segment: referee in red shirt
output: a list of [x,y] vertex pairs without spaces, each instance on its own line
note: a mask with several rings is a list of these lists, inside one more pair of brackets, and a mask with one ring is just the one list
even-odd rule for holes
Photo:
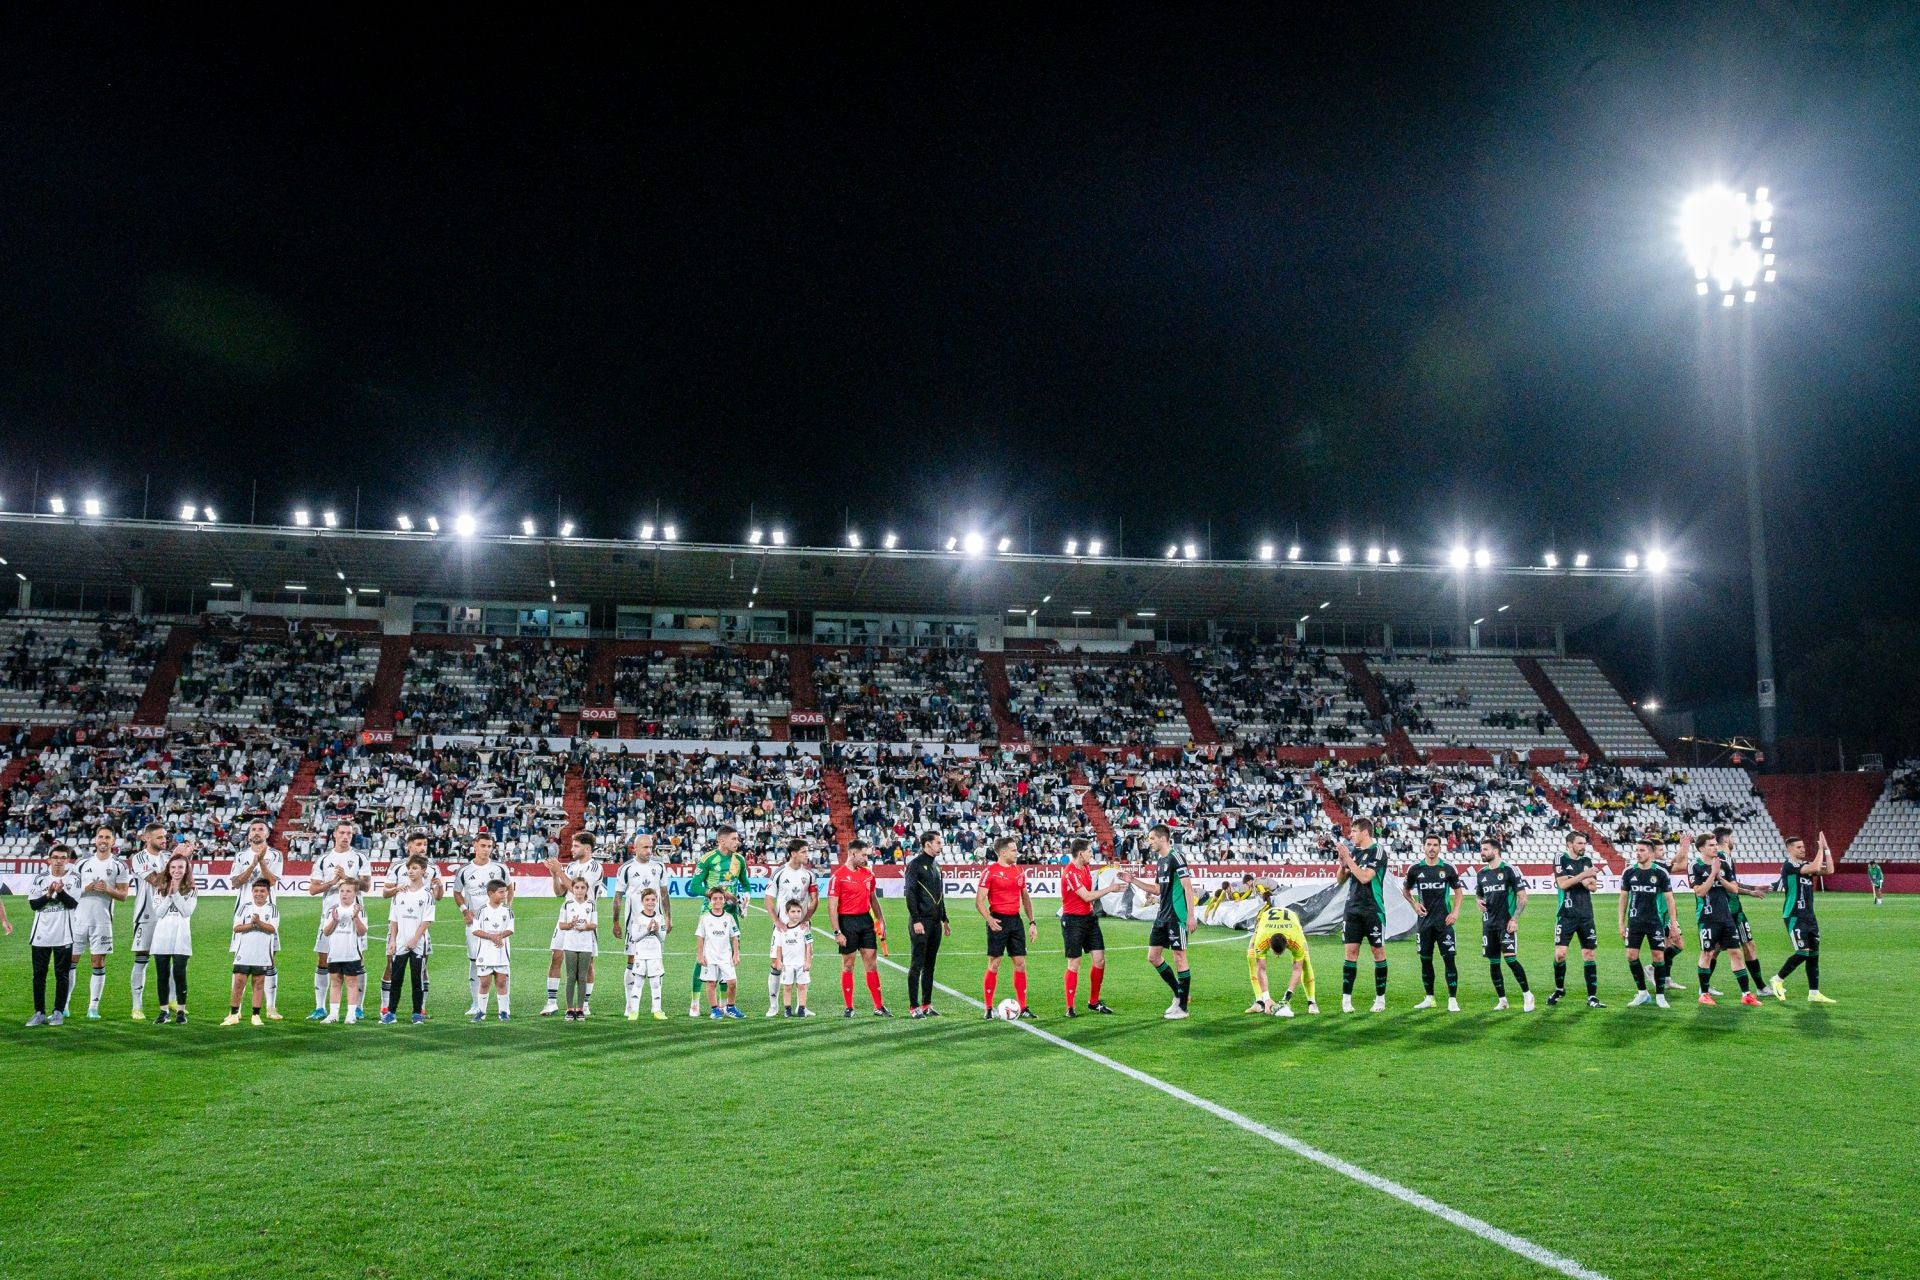
[[1091,845],[1086,838],[1076,838],[1070,844],[1070,860],[1063,872],[1061,922],[1066,958],[1064,981],[1066,1012],[1069,1017],[1078,1016],[1075,1005],[1082,954],[1090,959],[1088,1012],[1106,1014],[1115,1012],[1101,1001],[1100,995],[1106,962],[1102,929],[1094,905],[1104,896],[1125,890],[1129,886],[1123,878],[1104,889],[1096,890],[1093,883]]
[[876,1017],[892,1017],[884,1004],[876,962],[878,940],[885,937],[885,927],[875,887],[875,876],[868,864],[869,843],[857,838],[848,847],[847,861],[835,868],[830,879],[828,901],[829,919],[842,962],[841,985],[845,1018],[853,1018],[855,952],[864,962],[866,983]]
[[[1015,838],[1003,835],[994,842],[995,862],[988,865],[982,875],[975,900],[977,909],[987,924],[988,956],[983,985],[987,1019],[994,1018],[994,995],[1001,955],[1012,957],[1014,990],[1022,1019],[1036,1019],[1027,1004],[1026,952],[1030,934],[1038,934],[1024,868],[1014,865],[1017,848]],[[1025,930],[1021,926],[1023,912],[1025,917]]]

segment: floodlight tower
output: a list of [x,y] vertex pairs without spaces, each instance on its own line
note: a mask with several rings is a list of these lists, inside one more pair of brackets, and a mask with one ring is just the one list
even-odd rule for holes
[[[1756,693],[1759,733],[1763,750],[1771,752],[1776,742],[1777,707],[1754,391],[1756,357],[1753,312],[1764,291],[1770,293],[1778,280],[1774,210],[1767,187],[1758,187],[1750,194],[1716,185],[1692,194],[1683,204],[1680,217],[1681,240],[1694,273],[1696,295],[1701,299],[1703,329],[1719,329],[1722,336],[1714,345],[1717,352],[1731,351],[1735,365],[1740,430],[1745,468],[1749,554],[1755,630]],[[1711,365],[1722,386],[1728,373],[1723,357]],[[1725,404],[1729,396],[1715,395],[1715,403]]]

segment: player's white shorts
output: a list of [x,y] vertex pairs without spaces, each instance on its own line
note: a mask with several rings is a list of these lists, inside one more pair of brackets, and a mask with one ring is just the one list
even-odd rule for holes
[[562,941],[563,935],[556,923],[550,942],[549,947],[550,951],[560,951],[564,950]]
[[642,978],[664,978],[664,964],[662,956],[639,956],[629,955],[629,969],[636,976]]
[[780,981],[783,986],[804,986],[810,983],[810,970],[806,967],[790,966],[780,970]]
[[478,960],[483,942],[475,937],[472,925],[466,925],[465,930],[466,950],[469,961],[473,962]]
[[734,966],[725,960],[701,965],[701,975],[702,981],[721,983],[736,981],[736,974]]
[[113,952],[113,923],[110,916],[101,916],[88,919],[75,917],[72,932],[72,949],[74,953],[86,952],[92,955],[107,955]]
[[510,976],[510,965],[496,965],[482,964],[477,966],[477,976],[484,977],[493,975]]
[[154,913],[150,910],[135,916],[133,927],[132,950],[137,953],[150,953],[156,920]]

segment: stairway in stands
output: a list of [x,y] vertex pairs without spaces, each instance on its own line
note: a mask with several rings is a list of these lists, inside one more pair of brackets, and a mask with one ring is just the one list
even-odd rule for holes
[[[578,764],[569,764],[565,775],[563,791],[563,809],[566,819],[560,837],[561,857],[567,856],[572,836],[585,828],[586,788],[583,767]],[[624,856],[620,850],[601,851],[599,856],[618,859]]]
[[839,769],[824,769],[822,773],[821,787],[827,798],[828,808],[839,849],[843,853],[855,838],[855,833],[850,801],[844,775]]
[[369,730],[391,730],[395,727],[403,681],[412,643],[410,635],[383,635],[380,640],[380,659],[373,683],[363,727]]
[[[1353,680],[1370,715],[1378,722],[1384,723],[1390,718],[1391,708],[1378,681],[1360,653],[1343,653],[1338,656],[1343,667]],[[1385,732],[1384,737],[1392,762],[1401,765],[1416,765],[1420,763],[1419,753],[1404,729],[1396,726]]]
[[1617,873],[1625,869],[1626,859],[1575,804],[1550,783],[1543,770],[1531,770],[1530,779],[1554,810],[1564,816],[1575,830],[1585,835],[1592,850],[1603,859],[1610,870]]
[[1022,744],[1026,742],[1025,735],[1010,707],[1011,693],[1005,654],[996,652],[981,654],[984,672],[990,695],[990,708],[998,730],[998,739],[1001,744]]
[[171,628],[163,651],[155,665],[133,716],[133,723],[141,725],[164,725],[167,721],[167,714],[185,657],[190,653],[199,637],[199,627],[189,624],[177,624]]
[[1183,654],[1169,652],[1160,655],[1175,684],[1189,725],[1189,735],[1195,746],[1217,744],[1222,740]]
[[1327,817],[1343,832],[1350,826],[1351,816],[1337,800],[1318,773],[1309,774],[1310,784],[1314,790]]
[[617,643],[611,640],[599,640],[591,643],[586,688],[585,705],[610,706],[615,704],[615,677],[617,669]]
[[1082,808],[1100,851],[1111,857],[1116,849],[1115,833],[1110,820],[1091,785],[1088,776],[1081,767],[1075,765],[1070,774],[1070,781],[1074,786],[1085,788],[1080,797]]
[[316,790],[317,761],[303,760],[298,766],[288,788],[280,810],[276,816],[270,836],[270,844],[284,853],[288,850],[288,830],[301,815],[302,807],[301,800]]
[[1536,658],[1529,656],[1515,656],[1514,662],[1544,706],[1576,749],[1594,762],[1604,762],[1605,754]]

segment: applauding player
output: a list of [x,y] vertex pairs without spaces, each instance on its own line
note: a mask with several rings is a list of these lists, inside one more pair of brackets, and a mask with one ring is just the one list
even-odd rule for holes
[[[1655,859],[1655,845],[1651,839],[1643,838],[1636,842],[1634,864],[1623,873],[1618,905],[1618,925],[1637,992],[1629,1008],[1654,1002],[1661,1008],[1670,1008],[1665,995],[1670,941],[1679,928],[1674,918],[1674,901],[1669,873]],[[1653,953],[1653,990],[1650,996],[1641,951],[1643,944],[1649,944]]]
[[1819,931],[1814,909],[1814,876],[1832,874],[1834,865],[1832,852],[1822,831],[1818,837],[1818,851],[1812,859],[1807,859],[1804,839],[1792,836],[1786,843],[1786,856],[1781,869],[1780,886],[1785,895],[1782,913],[1794,950],[1770,985],[1771,992],[1781,1001],[1788,999],[1784,980],[1804,963],[1809,988],[1808,1003],[1827,1005],[1837,1003],[1822,994],[1819,988]]
[[[641,977],[637,960],[642,938],[651,938],[650,952],[657,960],[662,954],[661,941],[671,928],[670,908],[667,904],[667,877],[665,865],[654,858],[654,836],[644,833],[636,835],[632,842],[633,856],[620,868],[613,881],[617,907],[612,916],[612,936],[625,944],[626,966],[623,978],[624,1011],[629,1021],[638,1019]],[[661,978],[657,965],[652,967],[654,1008],[659,1008]],[[650,894],[653,904],[648,919],[642,921],[643,907]]]
[[1375,841],[1372,820],[1363,817],[1351,824],[1352,843],[1342,838],[1335,846],[1340,865],[1335,882],[1348,884],[1343,929],[1342,1012],[1353,1013],[1352,993],[1356,978],[1360,942],[1368,942],[1374,962],[1376,993],[1371,1012],[1384,1012],[1389,967],[1384,946],[1385,909],[1384,892],[1388,864],[1385,849]]
[[[466,1015],[471,1018],[483,1010],[479,961],[481,941],[474,933],[475,923],[480,912],[489,904],[491,885],[496,881],[505,881],[506,869],[494,859],[495,838],[482,830],[472,838],[471,860],[452,875],[452,889],[463,920],[469,967],[470,1005]],[[514,890],[510,882],[506,884],[507,903],[511,903]]]
[[[236,895],[234,922],[235,930],[230,950],[237,956],[248,936],[240,931],[239,926],[254,906],[252,886],[260,883],[267,887],[269,903],[275,907],[274,928],[269,935],[271,955],[267,961],[260,986],[264,989],[264,1017],[272,1022],[282,1020],[277,1008],[277,954],[280,944],[278,932],[277,899],[280,882],[284,875],[284,855],[269,843],[270,828],[265,821],[256,819],[248,824],[245,845],[233,860],[232,880]],[[257,945],[258,937],[251,939]]]
[[1523,1011],[1533,1012],[1535,1003],[1526,974],[1517,957],[1517,921],[1527,906],[1527,889],[1518,872],[1503,860],[1501,848],[1494,839],[1481,840],[1481,868],[1476,879],[1476,896],[1481,909],[1483,954],[1488,962],[1491,980],[1497,995],[1496,1011],[1509,1008],[1502,968],[1503,959],[1520,985],[1523,997]]
[[1702,835],[1703,856],[1692,861],[1689,876],[1696,902],[1696,917],[1700,934],[1701,953],[1698,964],[1699,1004],[1717,1005],[1709,986],[1714,963],[1721,952],[1730,953],[1744,1005],[1757,1005],[1761,1002],[1751,990],[1739,933],[1731,905],[1735,894],[1726,886],[1734,877],[1731,865],[1719,856],[1711,831]]
[[[764,907],[771,925],[777,931],[787,919],[787,905],[798,900],[802,905],[802,922],[810,931],[812,918],[818,906],[818,889],[814,874],[807,861],[807,841],[796,838],[788,842],[786,861],[770,871]],[[770,954],[769,999],[768,1018],[780,1013],[783,986],[792,986],[792,980],[784,976],[777,951]]]
[[1568,832],[1565,838],[1566,850],[1557,863],[1555,882],[1559,894],[1555,922],[1554,989],[1547,1002],[1550,1006],[1558,1004],[1564,997],[1569,944],[1575,937],[1579,939],[1588,1004],[1592,1008],[1604,1007],[1597,995],[1597,928],[1593,912],[1591,894],[1598,882],[1598,870],[1588,849],[1586,836],[1578,832]]
[[1416,928],[1425,997],[1415,1009],[1435,1008],[1433,955],[1436,947],[1443,957],[1449,1012],[1459,1012],[1455,924],[1458,915],[1460,880],[1456,869],[1441,859],[1441,838],[1430,833],[1423,838],[1423,858],[1408,869],[1403,882],[1403,894],[1418,916]]
[[[602,863],[595,857],[595,839],[591,832],[574,833],[570,842],[570,857],[565,863],[554,857],[544,864],[552,881],[554,895],[564,903],[571,895],[571,887],[576,881],[588,884],[590,899],[600,896],[605,875]],[[557,920],[550,942],[550,955],[546,1003],[538,1013],[542,1018],[560,1012],[560,992],[565,956],[562,933]],[[582,1016],[589,1014],[593,983],[592,963],[589,957]]]

